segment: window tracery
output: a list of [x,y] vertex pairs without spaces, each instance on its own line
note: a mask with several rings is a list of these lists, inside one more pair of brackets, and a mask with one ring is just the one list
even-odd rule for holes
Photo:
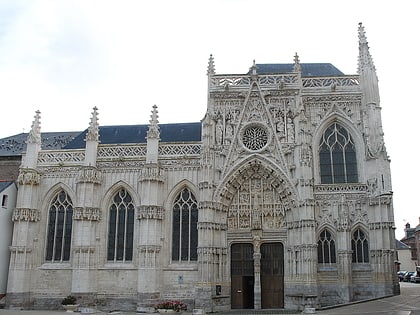
[[335,242],[330,232],[326,229],[324,229],[320,234],[318,241],[318,263],[323,264],[327,264],[336,263],[336,255]]
[[321,184],[356,183],[358,180],[358,176],[355,144],[350,134],[344,127],[337,123],[333,123],[324,133],[320,141],[319,152]]
[[352,262],[355,263],[368,263],[369,261],[369,249],[368,240],[365,234],[361,229],[358,229],[353,233],[351,242],[352,250]]
[[258,151],[262,149],[267,145],[268,141],[268,134],[267,130],[263,127],[258,125],[253,125],[246,127],[243,131],[242,137],[242,141],[245,147],[251,151]]
[[173,208],[172,237],[172,261],[176,262],[189,261],[197,261],[198,232],[197,228],[198,216],[198,203],[193,193],[188,188],[184,188],[177,196],[174,203]]
[[72,228],[73,204],[67,193],[63,190],[62,190],[56,194],[50,203],[48,215],[48,227],[46,249],[46,261],[53,262],[58,262],[69,261],[70,257],[71,244]]
[[120,189],[114,196],[109,211],[109,221],[108,242],[107,257],[108,261],[131,261],[133,256],[133,245],[134,223],[134,204],[131,195],[124,189]]

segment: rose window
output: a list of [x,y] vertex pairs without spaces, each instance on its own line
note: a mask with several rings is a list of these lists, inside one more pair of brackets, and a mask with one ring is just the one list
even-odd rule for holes
[[267,130],[261,126],[257,126],[253,125],[253,126],[248,127],[244,130],[242,138],[242,141],[246,148],[252,151],[256,151],[260,150],[266,146],[268,141],[268,137]]

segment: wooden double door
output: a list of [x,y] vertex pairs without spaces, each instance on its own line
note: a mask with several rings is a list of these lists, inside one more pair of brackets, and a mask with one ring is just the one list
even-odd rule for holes
[[[265,309],[284,308],[284,255],[283,244],[279,243],[261,243],[260,250],[261,255],[254,255],[254,245],[247,243],[231,244],[231,305],[232,309],[254,309],[257,305],[256,301],[261,301],[261,308]],[[256,263],[260,265],[260,268],[255,268]],[[259,281],[255,281],[256,277],[260,277]]]

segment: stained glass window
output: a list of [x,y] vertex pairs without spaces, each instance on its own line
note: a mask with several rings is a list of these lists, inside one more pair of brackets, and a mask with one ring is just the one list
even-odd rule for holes
[[368,263],[369,261],[369,254],[368,241],[365,234],[362,230],[358,229],[353,233],[353,234],[351,242],[352,250],[352,262],[355,263]]
[[120,189],[115,195],[109,210],[109,223],[107,261],[131,261],[133,254],[134,217],[134,204],[131,195],[124,189]]
[[318,263],[326,264],[331,263],[336,263],[336,252],[334,239],[332,238],[331,234],[328,230],[324,229],[321,233],[319,237],[318,244]]
[[48,218],[48,222],[46,250],[46,261],[57,262],[69,261],[70,257],[71,245],[72,225],[73,205],[71,200],[67,193],[62,189],[52,200],[49,207]]
[[358,181],[358,176],[356,155],[356,151],[354,143],[348,131],[338,123],[333,123],[324,133],[320,142],[319,153],[320,167],[321,183],[324,184],[347,183],[354,183]]
[[198,208],[196,198],[188,188],[184,188],[178,195],[175,200],[173,207],[172,242],[172,261],[197,261],[198,232],[197,228],[198,216]]

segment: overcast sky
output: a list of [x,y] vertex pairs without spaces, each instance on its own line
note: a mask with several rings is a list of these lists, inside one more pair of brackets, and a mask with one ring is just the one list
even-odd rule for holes
[[36,109],[41,111],[41,132],[60,131],[81,131],[88,127],[93,106],[98,106],[100,125],[148,124],[152,105],[157,104],[160,123],[201,121],[206,110],[207,79],[206,74],[209,56],[213,53],[217,74],[246,73],[255,58],[256,63],[292,63],[294,54],[298,53],[301,63],[322,62],[331,63],[346,74],[355,74],[357,70],[358,42],[358,22],[363,23],[379,78],[383,126],[386,146],[391,159],[397,239],[403,238],[405,222],[415,226],[419,223],[420,212],[416,199],[420,167],[415,163],[419,153],[418,142],[414,129],[419,120],[418,84],[415,78],[420,74],[418,38],[420,29],[416,0],[384,1],[327,1],[235,0],[145,1],[67,0],[36,1],[0,0],[0,96],[1,110],[0,138],[29,131]]

